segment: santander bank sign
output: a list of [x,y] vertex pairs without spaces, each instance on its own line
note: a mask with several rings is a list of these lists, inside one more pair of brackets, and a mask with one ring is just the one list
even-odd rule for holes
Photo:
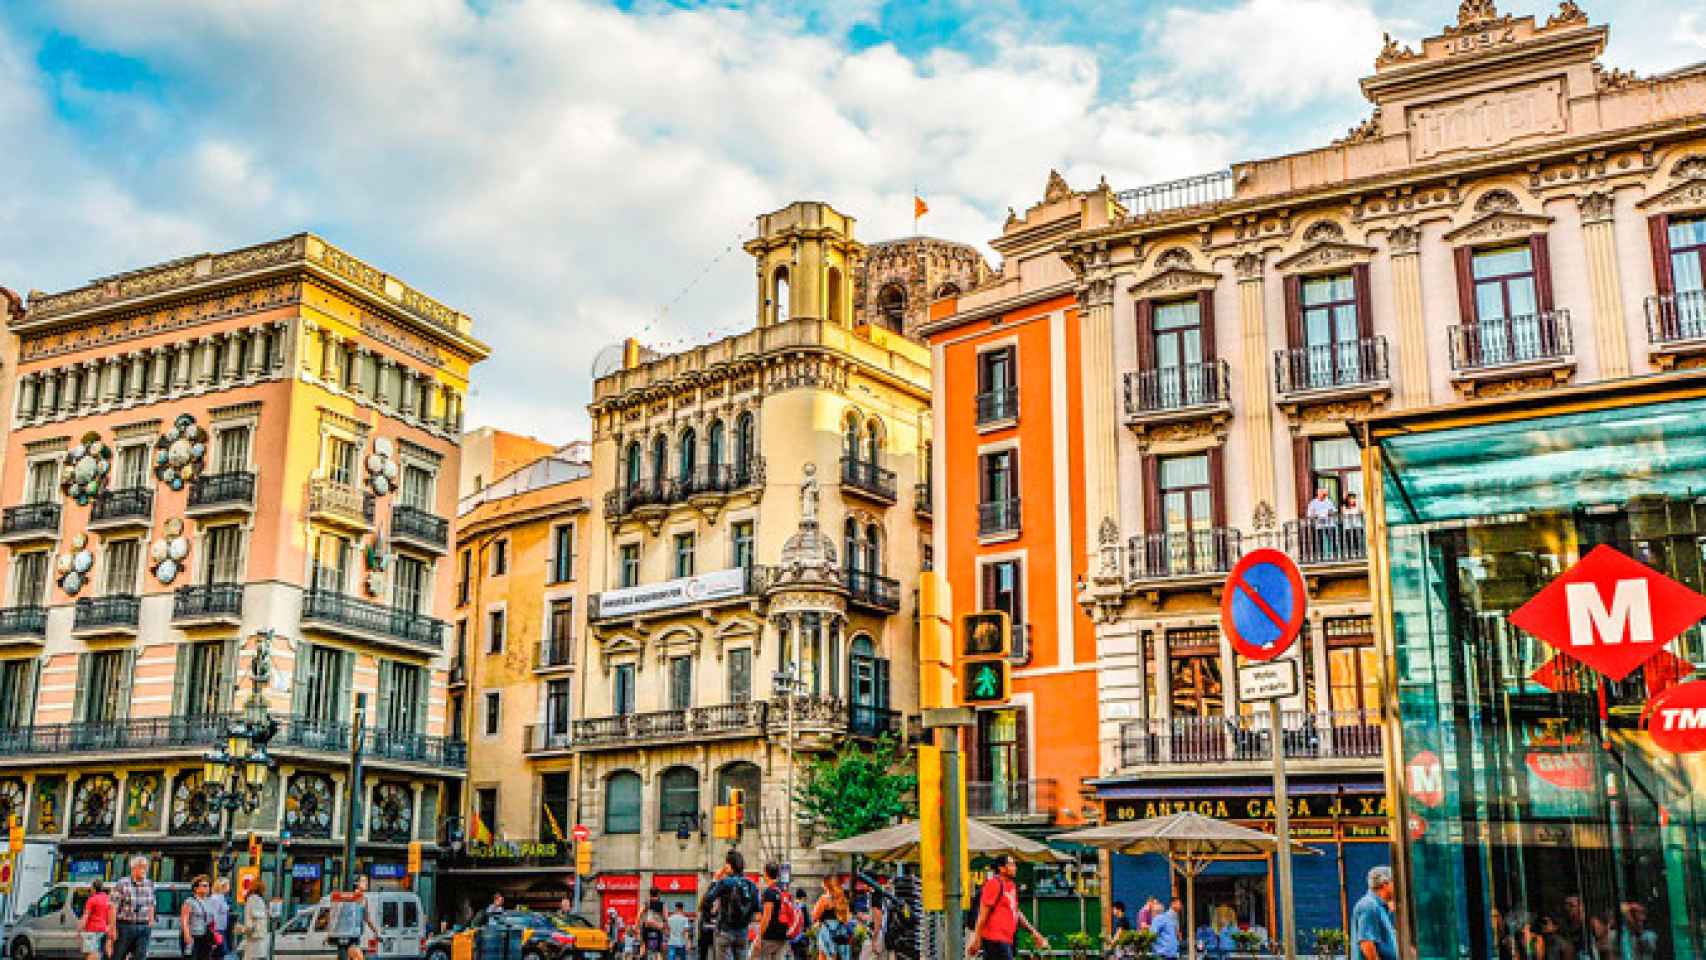
[[[1661,652],[1681,633],[1706,617],[1706,597],[1610,547],[1601,544],[1511,615],[1509,622],[1615,682],[1623,679]],[[1706,681],[1673,685],[1658,693],[1647,709],[1649,731],[1660,748],[1682,752],[1706,749]]]

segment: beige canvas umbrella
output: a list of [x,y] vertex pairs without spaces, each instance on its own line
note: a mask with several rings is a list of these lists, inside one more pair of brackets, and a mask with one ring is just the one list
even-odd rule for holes
[[[845,855],[857,855],[880,861],[917,861],[921,830],[917,821],[908,821],[823,845],[820,851]],[[1008,853],[1021,861],[1039,863],[1063,862],[1069,858],[1046,845],[1006,831],[974,819],[967,819],[967,846],[972,857],[992,857]]]
[[[1278,848],[1278,840],[1274,835],[1203,816],[1193,812],[1181,812],[1165,816],[1102,826],[1057,835],[1056,839],[1131,855],[1154,853],[1167,857],[1172,868],[1186,880],[1186,916],[1181,924],[1180,937],[1185,938],[1189,958],[1195,960],[1194,881],[1213,860],[1229,856],[1268,854]],[[1313,855],[1319,851],[1294,841],[1291,846],[1294,853]]]

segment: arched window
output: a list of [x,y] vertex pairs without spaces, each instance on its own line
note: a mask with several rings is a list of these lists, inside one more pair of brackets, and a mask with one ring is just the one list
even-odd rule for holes
[[657,434],[652,441],[651,462],[651,478],[653,483],[661,485],[667,477],[667,439],[661,434]]
[[865,553],[861,566],[866,571],[873,574],[879,574],[882,570],[881,557],[881,533],[879,527],[873,523],[865,528],[865,536],[863,544]]
[[707,452],[707,465],[713,474],[719,472],[724,464],[724,438],[725,430],[723,422],[719,419],[713,421],[708,429]]
[[900,332],[904,329],[906,305],[906,294],[900,285],[891,283],[881,288],[878,293],[877,304],[879,318],[884,326],[893,331]]
[[756,439],[754,418],[750,411],[745,411],[737,417],[735,444],[735,457],[737,472],[745,478],[753,468],[752,462],[755,452]]
[[855,572],[860,569],[861,553],[859,548],[857,523],[851,518],[844,520],[844,562],[849,572]]
[[880,461],[881,437],[878,423],[874,420],[868,423],[866,432],[865,455],[864,459],[869,463],[876,464]]
[[674,832],[684,825],[695,831],[698,827],[696,815],[699,811],[699,779],[697,771],[691,767],[677,766],[665,770],[660,777],[659,810],[659,832]]
[[640,832],[641,820],[642,787],[640,775],[631,771],[619,771],[609,775],[605,785],[604,830],[605,834],[635,834]]
[[772,323],[781,323],[791,318],[789,280],[788,272],[786,267],[778,267],[773,276],[772,298],[773,304]]
[[720,769],[717,775],[715,803],[727,804],[732,788],[744,790],[745,824],[749,829],[758,827],[762,824],[761,805],[762,773],[758,765],[742,761],[728,764]]
[[636,441],[631,441],[627,447],[625,467],[625,486],[631,490],[640,486],[642,470],[642,452],[640,444]]
[[850,461],[857,462],[861,457],[861,448],[859,422],[855,416],[849,415],[844,427],[844,454]]
[[678,448],[678,477],[683,486],[691,484],[696,467],[697,455],[697,438],[696,431],[690,428],[683,432],[680,438]]

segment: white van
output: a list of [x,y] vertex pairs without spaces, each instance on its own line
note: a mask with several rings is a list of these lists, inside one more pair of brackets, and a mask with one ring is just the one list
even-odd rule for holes
[[[407,891],[370,891],[366,896],[366,907],[379,935],[363,927],[360,939],[364,955],[370,960],[414,960],[422,956],[427,934],[424,910],[418,895]],[[341,956],[339,931],[355,929],[360,922],[353,914],[358,906],[349,901],[326,898],[316,905],[301,908],[292,919],[278,930],[274,944],[274,960],[327,960]]]
[[[14,927],[8,945],[8,952],[12,960],[66,960],[82,957],[81,939],[78,931],[83,907],[92,891],[88,883],[61,883],[53,885],[32,905]],[[148,949],[150,960],[178,960],[186,955],[178,931],[179,912],[184,901],[190,894],[189,884],[180,882],[155,883],[156,916]]]

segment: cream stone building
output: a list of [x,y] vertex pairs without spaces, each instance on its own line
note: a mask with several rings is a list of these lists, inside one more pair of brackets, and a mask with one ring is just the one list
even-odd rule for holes
[[[1376,648],[1362,519],[1362,458],[1345,422],[1380,411],[1450,404],[1706,364],[1706,313],[1701,270],[1706,251],[1706,65],[1643,78],[1599,65],[1609,32],[1568,0],[1536,16],[1500,12],[1490,0],[1467,0],[1453,23],[1413,48],[1389,37],[1362,89],[1374,112],[1342,139],[1313,150],[1235,164],[1228,170],[1118,194],[1125,215],[1112,225],[1079,231],[1063,244],[1077,271],[1085,322],[1087,510],[1097,535],[1081,599],[1098,620],[1103,810],[1116,820],[1180,806],[1260,822],[1273,737],[1237,694],[1235,656],[1218,631],[1220,587],[1231,565],[1255,545],[1283,547],[1300,561],[1311,591],[1309,629],[1297,648],[1303,690],[1283,703],[1295,798],[1314,805],[1298,822],[1328,841],[1333,856],[1300,860],[1298,888],[1334,893],[1300,900],[1298,926],[1343,926],[1346,891],[1339,879],[1389,855],[1386,783],[1403,784],[1402,757],[1383,756],[1381,654]],[[1272,928],[1268,878],[1254,877],[1211,891]],[[1115,865],[1110,892],[1127,900],[1157,878]]]
[[[746,832],[740,846],[754,870],[767,859],[790,860],[802,877],[819,871],[813,828],[788,831],[789,784],[802,782],[806,757],[846,742],[900,734],[916,705],[915,589],[919,572],[929,564],[930,352],[882,324],[855,322],[866,248],[854,237],[854,221],[824,203],[800,202],[759,218],[757,236],[745,246],[756,263],[759,291],[755,329],[680,354],[645,358],[631,343],[622,368],[596,380],[592,405],[596,543],[587,549],[590,603],[572,746],[581,759],[578,818],[592,829],[600,907],[629,912],[642,884],[686,900],[727,846],[710,838],[712,809],[738,787],[747,793]],[[978,274],[969,268],[929,279],[970,285]],[[894,326],[907,330],[918,319],[907,314]],[[974,253],[960,261],[986,270]],[[798,685],[790,697],[779,672]]]

